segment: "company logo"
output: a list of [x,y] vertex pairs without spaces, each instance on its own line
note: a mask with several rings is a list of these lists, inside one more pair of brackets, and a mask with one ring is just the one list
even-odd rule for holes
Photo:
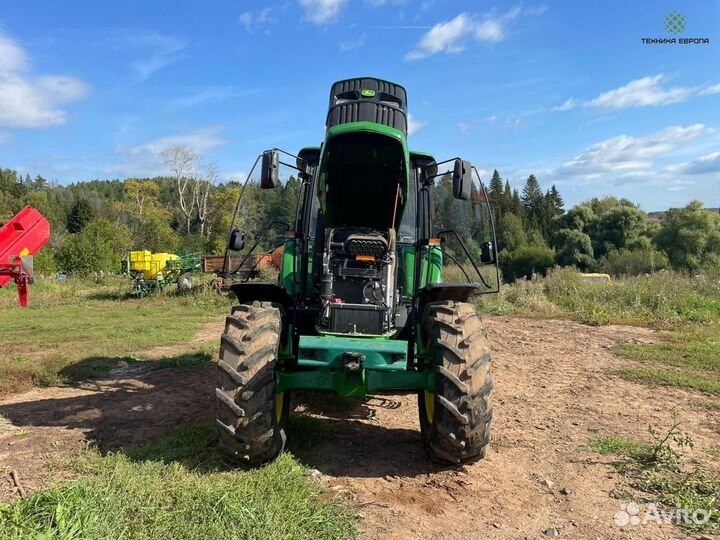
[[[642,43],[648,45],[704,45],[710,43],[710,39],[706,37],[646,37],[641,39]],[[674,36],[678,36],[685,33],[688,25],[686,16],[680,12],[674,11],[666,15],[664,21],[664,28],[667,33]]]
[[686,19],[684,15],[678,12],[670,12],[666,17],[664,26],[668,33],[675,34],[681,34],[685,32],[686,27],[687,23]]
[[365,89],[361,91],[361,95],[364,97],[374,97],[376,94],[377,93],[373,90]]
[[665,525],[692,526],[697,527],[707,524],[712,516],[712,510],[683,508],[679,506],[668,508],[661,507],[656,503],[650,503],[644,506],[632,502],[628,504],[622,504],[612,520],[620,528],[653,525]]

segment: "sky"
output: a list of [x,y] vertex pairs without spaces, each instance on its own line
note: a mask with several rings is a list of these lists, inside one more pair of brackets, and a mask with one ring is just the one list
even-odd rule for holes
[[[696,198],[715,208],[720,202],[720,0],[592,1],[569,0],[508,2],[436,0],[331,0],[124,2],[29,0],[5,3],[0,13],[0,166],[66,183],[84,180],[153,176],[165,172],[159,153],[170,145],[186,145],[219,167],[221,179],[240,179],[260,152],[276,146],[291,152],[322,143],[330,86],[334,80],[370,75],[405,85],[409,98],[411,147],[443,159],[459,156],[474,162],[487,182],[494,168],[519,189],[529,174],[535,174],[544,189],[555,183],[569,205],[602,195],[626,196],[648,211],[683,205]],[[709,38],[709,44],[644,44],[641,38]],[[665,18],[674,11],[685,17],[685,31],[676,35],[665,30]]]

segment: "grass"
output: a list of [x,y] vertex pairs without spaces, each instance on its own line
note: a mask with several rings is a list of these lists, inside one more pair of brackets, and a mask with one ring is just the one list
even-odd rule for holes
[[655,502],[667,508],[687,510],[691,516],[697,511],[709,516],[707,523],[686,522],[679,524],[689,532],[711,532],[720,530],[720,478],[710,476],[699,470],[684,471],[682,460],[684,449],[692,447],[692,441],[688,435],[682,432],[676,416],[674,416],[674,423],[668,430],[661,432],[654,428],[649,428],[652,439],[651,443],[639,442],[616,437],[606,437],[594,440],[589,443],[589,449],[602,455],[616,455],[623,458],[615,466],[618,471],[626,477],[631,487],[641,494],[640,499],[647,500],[650,495]]
[[503,286],[499,295],[483,297],[478,305],[482,312],[501,315],[525,315],[545,317],[550,316],[569,318],[588,324],[622,324],[647,325],[659,328],[671,328],[680,323],[714,323],[720,321],[720,276],[711,273],[703,277],[693,277],[677,272],[666,272],[645,276],[617,279],[608,284],[584,282],[575,270],[567,268],[553,271],[544,279],[533,281],[522,281],[512,285]]
[[595,452],[602,455],[618,455],[630,457],[637,460],[646,460],[651,451],[651,445],[616,437],[605,437],[603,438],[594,440],[589,443],[589,448]]
[[627,344],[616,349],[619,354],[641,363],[640,367],[630,367],[621,371],[623,377],[643,384],[673,386],[695,390],[712,395],[720,395],[720,283],[720,275],[716,269],[694,277],[678,272],[665,272],[644,276],[617,279],[609,283],[585,283],[577,272],[571,269],[560,269],[552,272],[544,279],[520,282],[503,286],[499,295],[481,298],[479,305],[482,312],[503,315],[511,314],[534,317],[572,319],[589,325],[625,324],[649,326],[663,331],[661,344]]
[[720,395],[720,382],[699,374],[690,374],[679,371],[672,371],[656,367],[639,368],[630,368],[624,369],[620,372],[623,377],[629,380],[652,385],[668,386],[684,388],[698,391],[713,395]]
[[720,323],[705,325],[685,325],[666,336],[666,340],[659,344],[645,345],[632,344],[621,346],[618,351],[624,356],[642,362],[644,366],[637,368],[630,368],[622,371],[623,376],[631,380],[652,384],[687,388],[714,395],[720,395]]
[[696,405],[703,408],[710,410],[716,411],[720,411],[720,402],[716,402],[705,400],[700,400],[695,402]]
[[[12,304],[14,291],[0,290],[0,327],[4,329],[0,336],[0,394],[24,390],[33,385],[56,384],[71,379],[74,373],[71,367],[88,359],[106,358],[106,367],[98,366],[98,370],[109,369],[109,365],[135,353],[160,346],[169,346],[189,342],[203,325],[222,316],[231,303],[226,299],[207,289],[192,295],[182,296],[170,292],[141,299],[131,299],[126,295],[131,285],[129,281],[117,278],[103,284],[71,279],[62,284],[51,281],[41,281],[33,286],[31,308],[21,310]],[[82,369],[75,374],[82,375]]]
[[214,451],[215,431],[210,425],[185,428],[156,443],[104,457],[89,451],[72,464],[83,477],[9,505],[0,506],[0,537],[4,540],[103,540],[107,539],[142,540],[169,538],[180,540],[204,540],[212,538],[253,539],[325,539],[339,540],[356,538],[355,517],[342,503],[330,500],[309,476],[309,471],[288,454],[263,468],[245,472],[228,470],[219,462]]

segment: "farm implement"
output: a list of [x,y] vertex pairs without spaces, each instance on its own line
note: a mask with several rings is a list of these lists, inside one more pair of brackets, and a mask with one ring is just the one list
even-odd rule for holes
[[[494,226],[484,186],[474,166],[459,157],[439,162],[430,154],[413,150],[408,145],[407,93],[401,85],[373,78],[343,80],[332,85],[323,145],[303,148],[295,155],[274,148],[257,157],[238,200],[222,274],[239,302],[227,318],[221,342],[216,393],[220,448],[230,462],[254,466],[275,458],[284,449],[291,396],[294,391],[330,391],[349,398],[384,392],[417,394],[421,439],[431,459],[455,465],[483,458],[490,440],[492,379],[490,348],[483,326],[471,300],[473,295],[498,292],[499,284]],[[297,210],[293,222],[254,223],[251,219],[255,197],[242,198],[250,182],[272,197],[274,190],[284,189],[281,168],[290,168],[298,180]],[[283,245],[277,282],[253,281],[244,268],[255,250],[270,252]]]
[[20,307],[27,307],[29,295],[29,285],[33,282],[34,272],[33,257],[46,245],[50,238],[50,225],[46,218],[36,210],[28,206],[21,211],[8,222],[0,227],[0,288],[5,287],[12,281],[17,285]]
[[133,277],[133,289],[131,294],[136,297],[146,296],[154,291],[160,291],[171,285],[176,285],[181,290],[190,290],[193,286],[192,273],[198,271],[201,266],[201,256],[197,254],[187,254],[180,256],[168,253],[154,253],[145,250],[143,251],[130,251],[123,261],[123,271]]

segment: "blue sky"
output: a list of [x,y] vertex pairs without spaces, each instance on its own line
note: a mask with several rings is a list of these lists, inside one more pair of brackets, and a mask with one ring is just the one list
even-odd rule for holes
[[[709,206],[720,206],[720,0],[502,2],[434,0],[318,0],[166,2],[29,1],[5,2],[0,17],[0,165],[66,183],[79,180],[155,175],[164,172],[158,154],[170,144],[188,145],[219,167],[221,178],[234,178],[246,171],[259,151],[276,146],[292,151],[322,142],[329,87],[334,80],[356,76],[379,76],[405,85],[409,93],[412,147],[443,157],[460,155],[488,173],[496,168],[517,187],[533,172],[545,188],[555,182],[569,204],[608,194],[630,197],[650,211],[701,199]],[[709,37],[710,45],[644,45],[641,37],[672,38],[664,28],[664,18],[672,11],[682,12],[688,23],[683,37]]]

